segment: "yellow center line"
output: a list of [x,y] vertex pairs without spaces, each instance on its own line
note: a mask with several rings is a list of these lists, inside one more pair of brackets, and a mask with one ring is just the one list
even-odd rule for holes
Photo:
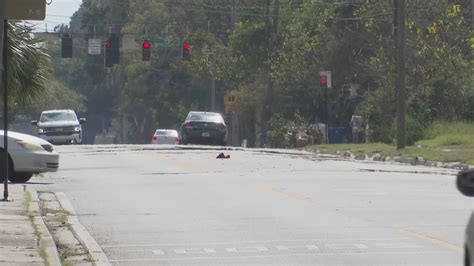
[[420,232],[415,232],[411,230],[403,228],[402,228],[398,230],[401,233],[412,237],[418,239],[427,241],[433,244],[458,253],[463,253],[463,249],[462,247],[438,238],[432,235],[419,233]]
[[305,206],[321,208],[327,208],[331,205],[324,201],[317,201],[313,200],[302,194],[287,192],[285,192],[280,188],[272,186],[258,186],[256,191],[269,193],[280,198],[284,198],[290,201],[299,203],[305,205]]
[[181,169],[189,171],[203,171],[204,169],[193,164],[181,161],[168,155],[166,155],[158,153],[154,153],[154,155],[158,157],[163,161]]

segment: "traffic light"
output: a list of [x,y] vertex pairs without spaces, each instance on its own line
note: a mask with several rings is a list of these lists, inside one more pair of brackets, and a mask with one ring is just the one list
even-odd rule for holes
[[104,63],[105,67],[113,67],[112,58],[112,48],[111,50],[112,45],[109,38],[109,40],[106,40],[106,41],[104,45],[104,51],[105,49],[104,56]]
[[104,47],[105,51],[104,62],[105,67],[111,67],[115,64],[119,64],[120,52],[120,47],[119,38],[115,35],[111,35],[106,41]]
[[146,40],[145,40],[142,45],[142,60],[145,61],[150,61],[151,57],[151,45],[150,41]]
[[111,43],[111,53],[112,57],[111,58],[112,60],[112,64],[119,64],[120,58],[120,44],[119,37],[115,35],[112,35],[109,39]]
[[183,60],[188,61],[192,60],[191,59],[191,47],[189,43],[184,43],[183,46],[182,57],[183,55]]
[[72,37],[68,34],[64,34],[61,39],[62,41],[61,45],[62,51],[62,58],[72,58]]

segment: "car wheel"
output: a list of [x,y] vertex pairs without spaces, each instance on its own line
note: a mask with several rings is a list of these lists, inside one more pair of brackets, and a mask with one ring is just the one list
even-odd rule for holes
[[9,177],[9,180],[13,183],[25,183],[31,179],[33,175],[33,173],[13,173],[15,174],[11,177]]
[[[4,150],[2,149],[0,149],[0,182],[3,182],[4,180],[4,172],[3,168],[4,162]],[[9,176],[12,177],[13,175],[13,163],[10,157],[9,160]]]
[[470,257],[469,251],[467,247],[468,246],[465,246],[464,251],[464,265],[467,266],[471,266]]

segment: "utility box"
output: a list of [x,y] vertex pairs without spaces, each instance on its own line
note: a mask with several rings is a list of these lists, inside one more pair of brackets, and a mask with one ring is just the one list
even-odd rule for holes
[[344,142],[346,135],[346,128],[342,127],[335,127],[333,128],[329,128],[329,143],[332,144],[339,144],[344,143]]

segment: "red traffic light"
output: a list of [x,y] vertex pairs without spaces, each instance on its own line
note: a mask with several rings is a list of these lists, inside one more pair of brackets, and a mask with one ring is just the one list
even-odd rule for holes
[[151,47],[151,43],[147,41],[144,41],[142,45],[143,49],[150,49]]
[[182,54],[183,58],[183,60],[187,61],[191,61],[191,51],[190,49],[191,47],[189,43],[184,43],[183,46]]

